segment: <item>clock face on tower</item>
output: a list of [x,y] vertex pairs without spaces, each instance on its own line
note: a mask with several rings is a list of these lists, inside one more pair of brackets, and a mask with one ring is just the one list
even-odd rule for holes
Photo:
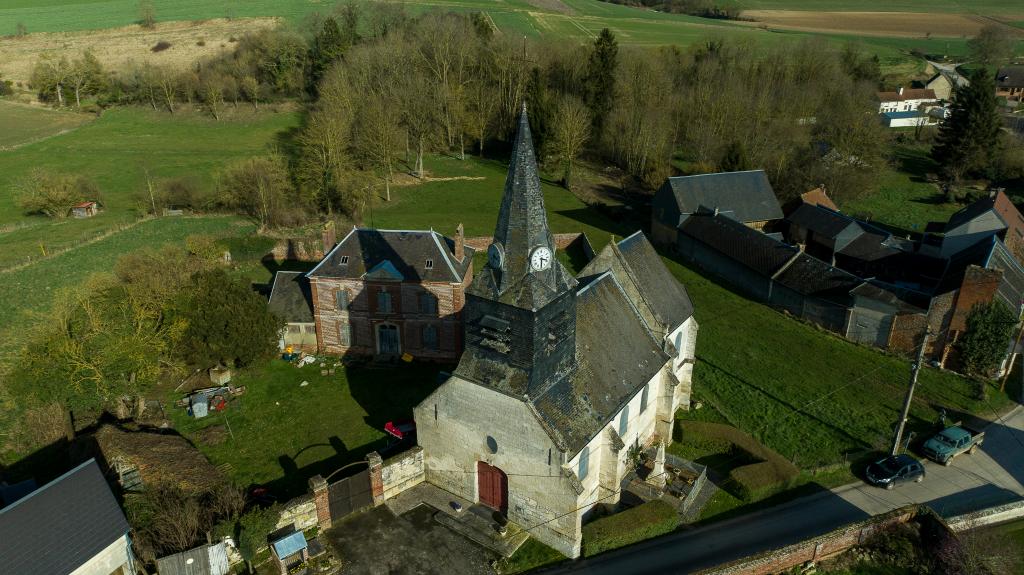
[[536,271],[540,271],[548,269],[551,265],[552,259],[551,251],[546,247],[541,247],[535,248],[530,257],[531,270]]
[[492,268],[500,270],[503,264],[504,255],[501,243],[495,242],[488,247],[488,262]]

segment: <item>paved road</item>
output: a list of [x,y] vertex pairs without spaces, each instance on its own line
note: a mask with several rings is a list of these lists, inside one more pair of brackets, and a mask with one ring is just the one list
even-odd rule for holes
[[780,506],[695,530],[676,533],[586,560],[576,561],[550,573],[584,573],[591,575],[666,573],[687,573],[790,544],[830,531],[848,523],[910,504],[928,504],[941,514],[950,516],[1018,499],[1024,496],[1024,411],[1019,407],[1015,412],[988,428],[982,449],[974,455],[958,457],[950,468],[926,462],[927,476],[924,482],[903,485],[889,491],[857,483],[796,500]]

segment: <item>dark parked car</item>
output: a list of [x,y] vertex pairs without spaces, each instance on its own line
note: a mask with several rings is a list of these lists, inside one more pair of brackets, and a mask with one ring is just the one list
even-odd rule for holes
[[925,478],[925,471],[923,465],[911,456],[903,455],[889,456],[869,465],[866,471],[866,478],[868,482],[874,485],[891,489],[898,483],[913,481],[920,482]]

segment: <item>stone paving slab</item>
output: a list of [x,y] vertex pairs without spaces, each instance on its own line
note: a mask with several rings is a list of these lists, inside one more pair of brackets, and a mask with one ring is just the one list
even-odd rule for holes
[[530,535],[516,524],[506,522],[506,532],[504,536],[499,533],[497,519],[490,517],[495,511],[476,505],[458,515],[450,515],[439,511],[434,517],[435,521],[461,535],[505,557],[509,557],[523,545]]

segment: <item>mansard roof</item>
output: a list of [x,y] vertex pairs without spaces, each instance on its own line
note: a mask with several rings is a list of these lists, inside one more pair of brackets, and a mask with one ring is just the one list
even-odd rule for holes
[[684,286],[671,274],[658,254],[642,232],[638,231],[616,243],[610,243],[580,272],[579,277],[583,278],[611,271],[634,306],[659,338],[673,331],[693,315],[693,306]]
[[448,282],[457,283],[462,281],[471,264],[474,252],[471,248],[465,247],[465,254],[461,262],[454,255],[455,241],[433,230],[388,230],[368,228],[353,228],[321,261],[306,277],[313,278],[366,279],[388,281],[431,282]]

